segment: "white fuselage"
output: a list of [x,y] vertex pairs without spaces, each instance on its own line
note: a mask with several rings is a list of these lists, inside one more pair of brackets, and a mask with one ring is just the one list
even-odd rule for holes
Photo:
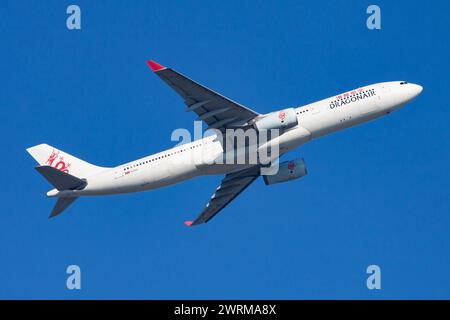
[[[224,151],[222,145],[213,135],[196,141],[178,146],[119,166],[102,171],[92,176],[86,177],[88,183],[85,189],[81,190],[50,191],[47,195],[57,197],[102,195],[144,191],[174,184],[194,177],[207,175],[224,174],[241,169],[246,165],[228,165],[214,163],[214,159],[222,158]],[[416,97],[422,90],[421,86],[397,81],[374,84],[354,90],[310,104],[296,108],[298,125],[286,130],[276,138],[279,145],[279,151],[281,155],[315,138],[378,118],[402,107]]]

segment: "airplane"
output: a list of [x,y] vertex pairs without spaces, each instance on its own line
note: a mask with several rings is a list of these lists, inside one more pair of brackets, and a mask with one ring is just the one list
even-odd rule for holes
[[[192,80],[178,72],[149,59],[148,65],[152,71],[171,87],[184,101],[187,111],[196,113],[200,120],[216,133],[188,143],[178,145],[170,149],[114,167],[102,167],[91,164],[47,144],[41,144],[25,149],[39,164],[35,169],[55,188],[47,192],[47,196],[57,198],[57,202],[50,214],[50,218],[58,215],[80,197],[118,194],[145,191],[176,184],[195,177],[210,175],[224,175],[219,186],[214,192],[203,211],[194,220],[184,221],[187,226],[199,225],[209,221],[258,178],[262,176],[266,185],[290,181],[307,175],[307,168],[303,159],[299,158],[279,163],[277,159],[286,153],[310,141],[335,132],[382,117],[401,108],[414,99],[423,91],[422,86],[404,81],[393,81],[374,84],[352,90],[309,104],[297,107],[291,107],[265,114],[261,114],[242,105]],[[268,142],[278,144],[279,151],[276,158],[269,158],[269,166],[277,161],[279,169],[273,174],[263,175],[261,163],[224,163],[217,160],[225,158],[227,152],[223,140],[218,139],[218,133],[240,128],[247,130],[278,130],[279,134]],[[201,154],[200,161],[187,161]]]

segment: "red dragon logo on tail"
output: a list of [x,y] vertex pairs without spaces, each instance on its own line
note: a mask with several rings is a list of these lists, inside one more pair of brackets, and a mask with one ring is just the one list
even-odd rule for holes
[[69,163],[65,163],[63,155],[59,156],[60,152],[61,151],[57,150],[53,149],[46,162],[45,163],[63,172],[68,173],[69,173],[69,167],[72,165]]

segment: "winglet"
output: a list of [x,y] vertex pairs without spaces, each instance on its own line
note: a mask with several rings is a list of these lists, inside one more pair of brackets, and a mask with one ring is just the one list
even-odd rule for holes
[[185,225],[190,227],[191,225],[192,227],[193,221],[185,221],[184,223]]
[[152,60],[148,60],[150,61],[147,61],[147,63],[153,72],[157,72],[161,70],[166,69],[166,67],[161,65],[156,62]]

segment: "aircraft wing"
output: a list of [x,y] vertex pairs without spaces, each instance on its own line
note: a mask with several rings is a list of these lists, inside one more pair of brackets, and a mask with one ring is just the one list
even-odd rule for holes
[[198,120],[202,120],[207,124],[209,129],[216,129],[223,130],[227,128],[235,128],[245,124],[259,115],[258,113],[246,107],[223,96],[216,92],[201,85],[172,69],[163,66],[155,62],[150,60],[148,64],[154,73],[155,73],[182,97],[187,107],[186,111],[194,111],[198,116]]
[[260,166],[256,166],[225,175],[219,187],[218,187],[203,211],[194,221],[186,221],[185,224],[189,226],[196,225],[208,222],[210,220],[225,207],[243,191],[254,181],[260,176]]

